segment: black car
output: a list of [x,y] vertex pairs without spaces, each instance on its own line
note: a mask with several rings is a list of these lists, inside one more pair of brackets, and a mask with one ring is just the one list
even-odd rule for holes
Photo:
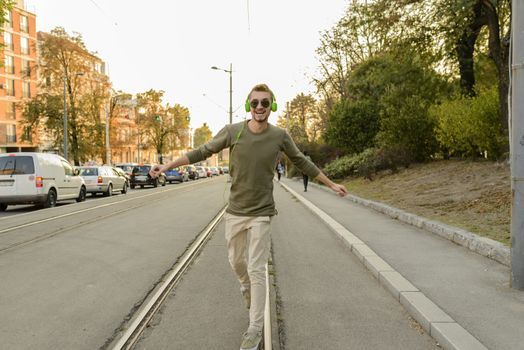
[[137,186],[139,186],[142,188],[147,185],[155,187],[158,187],[158,185],[165,186],[166,184],[166,178],[164,173],[160,173],[158,177],[154,179],[149,175],[149,171],[156,165],[148,164],[143,165],[138,165],[133,168],[130,178],[130,188],[133,189]]

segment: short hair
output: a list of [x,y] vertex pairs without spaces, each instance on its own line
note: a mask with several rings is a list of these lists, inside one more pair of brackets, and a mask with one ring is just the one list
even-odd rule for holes
[[253,87],[248,95],[248,101],[250,97],[252,92],[256,91],[259,92],[266,92],[270,93],[272,101],[276,100],[275,99],[274,94],[270,88],[265,84],[258,84]]

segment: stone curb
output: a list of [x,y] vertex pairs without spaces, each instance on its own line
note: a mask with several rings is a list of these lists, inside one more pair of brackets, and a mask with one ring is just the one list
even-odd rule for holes
[[309,201],[281,182],[279,183],[283,187],[323,221],[338,238],[342,240],[347,247],[361,262],[379,282],[382,286],[392,294],[424,329],[433,338],[446,350],[488,350],[485,346],[422,293],[406,279],[347,229]]
[[[348,195],[346,198],[356,203],[370,208],[387,215],[402,222],[412,225],[438,235],[483,256],[490,258],[508,267],[511,267],[511,261],[510,248],[497,241],[484,237],[478,235],[468,231],[409,213],[400,209],[382,203],[369,200],[353,195]],[[312,182],[309,184],[328,192],[332,192],[327,187]],[[298,177],[291,180],[299,181]]]

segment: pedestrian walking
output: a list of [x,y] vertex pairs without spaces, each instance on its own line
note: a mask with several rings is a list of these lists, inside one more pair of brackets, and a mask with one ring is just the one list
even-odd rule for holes
[[278,181],[280,181],[281,177],[284,172],[284,167],[281,161],[279,161],[276,168]]
[[[309,178],[308,174],[303,172],[302,174],[303,178],[304,192],[307,192],[307,188],[309,180]],[[309,155],[307,151],[304,151],[303,153],[306,159],[310,161],[311,161],[311,157]]]
[[245,110],[251,114],[251,119],[241,122],[227,125],[221,130],[208,143],[190,151],[183,156],[165,165],[156,166],[149,174],[154,178],[160,173],[172,168],[204,160],[213,154],[226,148],[230,149],[230,173],[232,180],[230,195],[225,217],[225,236],[227,244],[229,262],[240,284],[240,290],[245,305],[249,310],[249,325],[242,338],[241,350],[256,349],[261,341],[264,316],[266,283],[265,268],[270,252],[270,226],[272,217],[277,214],[273,197],[273,180],[276,162],[281,152],[285,153],[294,165],[302,172],[322,182],[340,196],[345,196],[347,192],[345,186],[334,183],[327,177],[309,160],[302,154],[286,131],[269,123],[268,118],[271,112],[278,110],[275,96],[267,85],[260,84],[253,87],[246,99]]

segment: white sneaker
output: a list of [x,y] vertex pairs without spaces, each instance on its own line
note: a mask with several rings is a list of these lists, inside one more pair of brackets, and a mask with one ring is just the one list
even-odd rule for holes
[[258,331],[254,332],[247,332],[243,334],[243,339],[242,344],[240,350],[257,350],[262,338],[262,333],[261,331]]

